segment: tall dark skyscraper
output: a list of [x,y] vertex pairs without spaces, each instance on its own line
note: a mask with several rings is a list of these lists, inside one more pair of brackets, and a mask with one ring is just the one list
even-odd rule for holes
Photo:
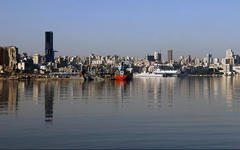
[[173,59],[173,50],[168,50],[168,62],[171,62]]
[[45,32],[45,61],[48,62],[54,62],[54,57],[53,42],[53,32],[49,31],[47,32]]

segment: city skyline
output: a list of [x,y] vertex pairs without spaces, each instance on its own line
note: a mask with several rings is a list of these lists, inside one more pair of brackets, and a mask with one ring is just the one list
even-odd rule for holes
[[8,46],[13,45],[18,47],[21,52],[26,52],[31,55],[38,53],[44,55],[44,40],[43,31],[54,31],[54,47],[60,52],[55,55],[70,55],[89,56],[90,52],[98,55],[115,54],[122,56],[132,56],[143,57],[156,51],[162,51],[162,57],[167,58],[167,49],[172,49],[174,53],[173,57],[175,58],[182,55],[187,57],[190,53],[194,57],[204,57],[207,53],[211,52],[214,57],[224,57],[226,49],[230,48],[234,50],[236,54],[240,54],[240,46],[239,42],[240,36],[240,32],[238,29],[240,23],[237,19],[239,12],[239,1],[192,1],[188,0],[180,1],[175,0],[169,1],[165,0],[159,1],[90,1],[73,1],[75,0],[66,1],[40,1],[34,2],[26,0],[22,1],[2,1],[3,9],[0,10],[0,17],[4,23],[0,29],[1,35],[0,40],[1,46]]
[[0,149],[136,149],[240,149],[239,137],[240,111],[240,28],[240,0],[4,0],[0,0],[0,17],[1,21],[0,32],[0,110],[1,121]]

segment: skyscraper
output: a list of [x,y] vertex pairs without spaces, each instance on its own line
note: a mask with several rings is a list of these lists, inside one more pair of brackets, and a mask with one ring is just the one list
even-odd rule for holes
[[206,58],[207,56],[207,62],[208,64],[212,64],[212,54],[211,53],[207,53]]
[[156,51],[154,52],[154,56],[155,62],[156,60],[159,64],[161,61],[161,53],[160,53]]
[[53,32],[49,31],[47,32],[45,32],[45,61],[48,62],[54,62],[54,57],[53,42]]
[[226,56],[224,60],[224,64],[229,64],[234,65],[235,60],[234,59],[234,51],[233,53],[232,49],[227,49],[226,52]]
[[155,61],[154,56],[155,55],[147,55],[147,60],[150,61]]
[[15,71],[13,70],[17,69],[18,55],[18,48],[14,46],[9,46],[11,47],[0,47],[0,72],[6,72],[4,71],[10,72]]
[[40,62],[40,55],[38,54],[34,54],[32,57],[34,65],[35,64],[39,64]]
[[171,62],[173,59],[173,50],[168,50],[168,62]]
[[234,51],[233,53],[232,49],[227,49],[226,52],[226,58],[232,58],[234,55]]

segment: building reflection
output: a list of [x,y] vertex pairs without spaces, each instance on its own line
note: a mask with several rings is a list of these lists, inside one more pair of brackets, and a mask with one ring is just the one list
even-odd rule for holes
[[226,110],[231,111],[235,101],[240,98],[240,77],[189,77],[185,78],[161,78],[155,79],[143,78],[135,79],[136,86],[132,86],[136,89],[131,89],[135,92],[132,92],[140,94],[135,96],[145,100],[148,102],[148,106],[152,108],[156,106],[165,106],[172,107],[174,103],[175,99],[184,99],[188,100],[188,102],[197,100],[200,101],[205,101],[210,104],[218,102],[225,102]]
[[167,81],[167,86],[168,100],[168,106],[171,107],[173,106],[173,94],[174,80],[176,78],[169,78],[168,83]]
[[190,89],[190,79],[188,80],[184,78],[180,80],[179,79],[178,90],[181,96],[190,96],[190,92],[191,94]]
[[176,86],[175,87],[176,78],[168,77],[170,78],[156,78],[144,79],[140,79],[138,80],[142,82],[141,88],[142,87],[144,88],[141,90],[143,93],[143,97],[148,100],[148,106],[152,108],[159,108],[163,106],[171,107],[173,106],[174,94]]
[[159,108],[161,107],[161,89],[162,91],[161,87],[160,80],[157,80],[155,81],[153,86],[154,86],[153,92],[154,96],[154,105]]
[[37,102],[35,103],[38,103],[39,98],[38,100],[39,96],[39,88],[40,90],[39,85],[40,85],[39,82],[33,82],[33,100]]
[[117,95],[117,99],[121,100],[121,104],[123,104],[120,106],[123,106],[124,100],[124,95],[126,91],[126,87],[127,81],[115,80],[115,84],[114,82],[115,86],[115,88],[119,90],[116,91],[118,91]]
[[135,89],[139,90],[135,96],[138,97],[140,98],[138,99],[146,100],[147,104],[147,106],[151,109],[160,108],[161,106],[161,79],[159,78],[139,78],[137,82],[136,81],[137,85],[136,84]]
[[47,122],[51,122],[53,119],[53,107],[54,93],[54,89],[53,82],[52,84],[50,80],[48,83],[48,80],[45,84],[45,121]]
[[220,84],[219,80],[221,79],[217,78],[213,78],[212,82],[213,88],[212,89],[213,91],[212,92],[214,96],[214,97],[218,95],[219,93],[220,87],[219,89]]
[[[145,103],[148,108],[151,109],[166,107],[171,107],[181,105],[185,103],[189,103],[195,100],[201,101],[205,101],[212,105],[216,102],[223,102],[224,105],[227,111],[233,111],[233,108],[240,96],[240,77],[204,77],[170,78],[161,78],[149,79],[145,78],[139,79],[135,79],[129,82],[123,81],[117,81],[85,82],[76,80],[58,81],[33,81],[29,82],[6,80],[0,80],[0,114],[16,113],[18,106],[18,99],[25,101],[27,96],[31,95],[33,100],[37,104],[44,104],[45,110],[45,121],[50,123],[53,119],[53,108],[54,100],[60,101],[63,100],[68,100],[72,103],[76,101],[89,104],[94,103],[104,103],[111,104],[117,108],[128,105],[129,102],[133,101]],[[179,103],[182,99],[184,103]]]
[[18,82],[17,81],[7,80],[1,80],[0,83],[0,114],[9,114],[16,113],[16,112],[18,105],[18,84],[17,86]]
[[211,89],[211,84],[210,80],[213,80],[213,78],[205,78],[203,82],[203,88],[204,86],[203,94],[205,98],[205,99],[209,101],[209,103],[211,103],[210,100],[211,100],[210,95],[211,97],[211,93],[212,87]]
[[233,82],[234,78],[232,77],[223,77],[221,81],[222,85],[223,89],[222,87],[222,92],[223,92],[226,98],[226,102],[225,102],[227,107],[227,111],[232,111],[232,107],[233,93]]

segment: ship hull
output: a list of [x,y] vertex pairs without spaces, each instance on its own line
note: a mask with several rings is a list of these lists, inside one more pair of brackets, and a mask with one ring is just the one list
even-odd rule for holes
[[128,75],[115,75],[114,78],[116,80],[131,80],[132,76],[130,74]]
[[139,74],[136,74],[135,77],[173,77],[171,76],[177,77],[181,75],[180,71],[176,70],[165,70],[159,71],[161,70],[157,70],[151,73],[148,73],[144,72]]

